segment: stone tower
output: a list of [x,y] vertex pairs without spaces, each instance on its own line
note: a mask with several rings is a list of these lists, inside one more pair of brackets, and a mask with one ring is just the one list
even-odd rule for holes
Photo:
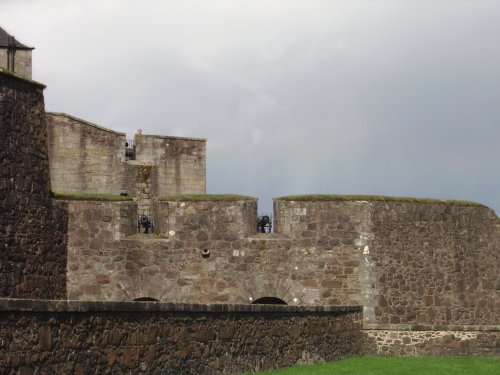
[[0,67],[3,67],[27,79],[32,79],[32,53],[33,47],[29,47],[19,42],[12,36],[7,33],[4,29],[0,27]]

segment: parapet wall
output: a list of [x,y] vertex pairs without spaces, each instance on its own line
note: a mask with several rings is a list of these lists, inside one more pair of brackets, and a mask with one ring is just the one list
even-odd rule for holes
[[[500,226],[499,219],[492,210],[480,205],[422,200],[413,201],[382,199],[377,200],[311,199],[305,198],[299,199],[287,198],[275,200],[276,231],[280,234],[289,236],[306,249],[313,249],[317,253],[334,252],[337,263],[332,269],[332,280],[346,282],[346,271],[355,275],[357,280],[347,279],[356,291],[349,301],[342,299],[341,303],[356,303],[364,305],[364,322],[383,324],[496,324],[500,321],[499,274]],[[331,292],[343,298],[338,289],[334,287]]]
[[39,298],[66,298],[66,244],[67,218],[64,202],[55,202],[49,197],[51,192],[46,142],[46,129],[43,94],[43,85],[15,76],[0,69],[0,158],[2,162],[0,173],[0,297]]
[[209,200],[159,201],[156,205],[155,233],[150,235],[137,234],[137,205],[133,202],[102,202],[68,201],[69,213],[68,252],[68,299],[128,301],[146,297],[168,302],[237,302],[240,297],[236,290],[236,279],[242,277],[242,272],[233,272],[238,264],[227,264],[234,250],[243,248],[243,238],[253,233],[257,208],[255,199]]
[[345,358],[360,353],[362,345],[362,330],[361,310],[360,306],[342,307],[305,307],[238,305],[184,305],[137,302],[132,303],[27,301],[0,299],[0,334],[1,339],[0,373],[68,373],[203,374],[238,374]]
[[53,190],[57,192],[72,193],[118,194],[127,188],[125,160],[125,134],[112,131],[80,119],[61,113],[47,113],[48,144],[50,168],[50,176]]
[[153,208],[151,199],[170,195],[191,194],[205,194],[206,184],[205,140],[200,139],[156,136],[136,134],[133,144],[134,155],[126,156],[126,134],[113,131],[63,113],[47,113],[50,172],[53,191],[61,193],[92,194],[118,194],[125,192],[139,200],[139,212],[152,215]]
[[157,173],[156,178],[158,182],[154,189],[157,197],[186,194],[205,194],[206,190],[206,140],[202,139],[147,135],[142,135],[136,134],[134,141],[136,148],[136,159],[146,164],[154,165]]
[[[276,297],[291,305],[312,305],[360,304],[364,306],[364,321],[373,324],[412,324],[479,325],[497,324],[499,320],[498,275],[499,224],[496,215],[485,206],[435,202],[423,202],[357,200],[293,201],[279,198],[275,202],[276,234],[257,234],[255,226],[256,200],[211,201],[207,198],[201,201],[177,200],[157,202],[155,214],[156,234],[110,241],[97,232],[89,233],[89,225],[81,223],[75,226],[70,216],[70,252],[72,256],[68,266],[75,274],[69,273],[71,299],[101,299],[122,301],[148,297],[163,301],[249,303],[261,297]],[[83,221],[89,218],[84,203],[73,202]],[[96,246],[92,249],[78,237],[94,238]]]

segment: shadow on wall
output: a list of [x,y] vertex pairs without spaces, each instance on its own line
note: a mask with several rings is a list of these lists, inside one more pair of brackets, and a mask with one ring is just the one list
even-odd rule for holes
[[151,297],[142,297],[138,298],[132,300],[135,302],[159,302],[159,300]]
[[282,305],[287,305],[287,303],[281,299],[276,297],[261,297],[252,302],[252,304],[263,304]]

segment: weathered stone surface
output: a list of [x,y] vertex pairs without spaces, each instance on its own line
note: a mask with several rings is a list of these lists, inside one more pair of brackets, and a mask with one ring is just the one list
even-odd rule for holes
[[[309,251],[314,254],[313,263],[322,257],[326,267],[331,264],[331,280],[343,280],[342,287],[332,289],[329,303],[358,303],[364,305],[364,322],[384,324],[395,323],[448,324],[496,324],[500,319],[500,294],[492,285],[500,285],[500,221],[493,211],[483,206],[463,206],[455,204],[390,201],[291,201],[276,199],[275,204],[276,231],[297,241],[307,238],[313,239],[308,248],[303,249],[304,255]],[[319,281],[326,269],[314,266],[316,272],[314,276]],[[332,253],[332,261],[325,259],[323,254]],[[325,289],[320,289],[321,295],[330,295]],[[325,281],[322,286],[331,285],[331,281]],[[303,273],[296,278],[304,277]]]
[[424,355],[437,355],[456,356],[467,355],[500,356],[500,326],[490,326],[486,327],[468,326],[435,327],[423,326],[411,328],[413,327],[389,327],[365,327],[364,334],[364,353],[372,355],[419,356]]
[[[70,202],[70,212],[79,212],[78,218],[70,214],[69,296],[73,299],[129,300],[142,297],[149,297],[164,301],[249,303],[261,297],[277,297],[292,305],[309,304],[363,304],[366,323],[495,324],[499,319],[498,292],[491,287],[498,284],[498,219],[488,208],[393,202],[276,202],[277,234],[255,234],[256,201],[236,201],[220,202],[209,201],[189,202],[156,202],[156,236],[122,237],[120,241],[109,241],[102,237],[98,229],[93,230],[88,218],[102,216],[97,212],[105,207],[88,202]],[[109,276],[110,282],[98,289],[92,288],[96,274]],[[97,248],[93,249],[81,238],[90,238],[96,240]],[[467,232],[467,240],[459,239]],[[107,203],[106,207],[112,207],[116,203]],[[428,223],[423,230],[424,217]],[[128,230],[135,230],[132,222]]]
[[66,206],[64,202],[55,202],[50,197],[49,167],[47,153],[43,89],[41,85],[0,72],[0,158],[2,162],[0,172],[0,297],[53,298],[66,298],[66,243],[67,223]]
[[313,363],[350,357],[360,352],[362,343],[361,307],[306,307],[231,305],[182,305],[138,302],[133,303],[22,301],[0,299],[0,372],[5,374],[24,373],[79,373],[194,374],[238,374],[289,366],[299,363]]
[[68,193],[120,194],[121,190],[126,190],[125,157],[125,134],[113,131],[63,113],[46,113],[51,184],[53,191]]

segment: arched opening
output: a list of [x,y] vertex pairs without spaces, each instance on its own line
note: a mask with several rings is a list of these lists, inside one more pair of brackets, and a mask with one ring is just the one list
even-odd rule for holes
[[132,301],[147,302],[158,302],[158,300],[154,298],[150,297],[139,297],[141,298],[137,298]]
[[261,297],[252,302],[252,304],[266,304],[283,305],[287,305],[287,303],[281,299],[276,297]]

